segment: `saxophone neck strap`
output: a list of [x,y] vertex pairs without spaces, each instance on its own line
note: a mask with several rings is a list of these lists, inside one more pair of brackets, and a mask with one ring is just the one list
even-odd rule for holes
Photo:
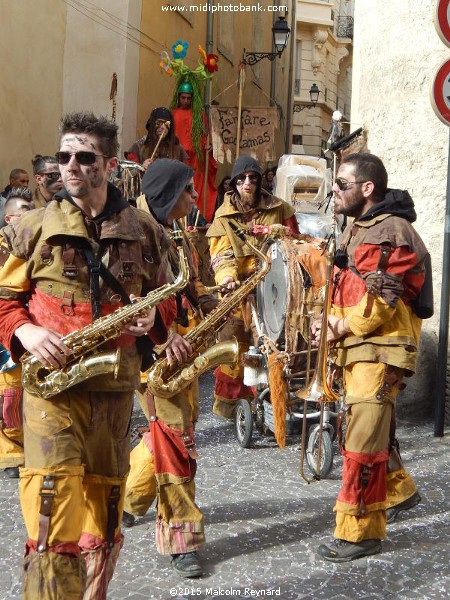
[[92,306],[93,320],[98,319],[101,315],[100,286],[99,280],[101,275],[104,282],[117,294],[121,297],[121,300],[124,305],[130,304],[131,300],[120,283],[104,265],[101,260],[104,250],[104,246],[100,245],[99,251],[95,255],[91,248],[87,246],[83,248],[87,262],[89,271],[91,304]]

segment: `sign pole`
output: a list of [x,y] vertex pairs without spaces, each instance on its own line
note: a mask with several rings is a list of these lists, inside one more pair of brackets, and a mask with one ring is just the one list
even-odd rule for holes
[[[449,145],[447,175],[446,204],[443,251],[441,292],[437,370],[437,391],[435,407],[434,435],[441,438],[444,434],[448,357],[449,319],[450,289],[450,128],[449,130]],[[448,126],[450,125],[450,60],[447,60],[438,70],[431,88],[431,102],[434,110],[439,119]],[[450,48],[450,0],[436,0],[434,22],[436,30],[441,40],[446,46]]]
[[446,203],[443,255],[440,313],[439,334],[439,341],[437,367],[437,391],[435,411],[434,436],[441,438],[444,434],[446,389],[447,371],[448,349],[449,312],[450,292],[449,278],[450,266],[450,129],[449,131],[449,152],[447,176]]

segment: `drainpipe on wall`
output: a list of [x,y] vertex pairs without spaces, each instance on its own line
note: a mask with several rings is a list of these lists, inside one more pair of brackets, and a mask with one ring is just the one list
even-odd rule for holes
[[291,150],[291,132],[293,108],[292,102],[293,74],[293,70],[294,52],[296,36],[296,2],[292,0],[291,5],[291,22],[290,26],[291,30],[290,37],[289,73],[288,80],[288,92],[286,114],[286,127],[285,150],[285,154],[289,154]]

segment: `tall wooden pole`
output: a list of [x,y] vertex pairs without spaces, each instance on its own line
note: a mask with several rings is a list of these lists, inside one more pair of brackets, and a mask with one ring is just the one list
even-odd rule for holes
[[239,87],[238,110],[238,116],[236,136],[236,159],[239,157],[240,153],[241,121],[242,101],[244,83],[245,73],[245,48],[241,62],[239,66]]

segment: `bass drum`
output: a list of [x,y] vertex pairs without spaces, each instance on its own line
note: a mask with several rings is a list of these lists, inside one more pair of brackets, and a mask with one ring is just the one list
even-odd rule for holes
[[276,343],[280,349],[291,353],[305,348],[309,333],[310,314],[319,315],[322,309],[327,266],[324,250],[326,242],[322,239],[300,234],[294,238],[286,238],[275,241],[269,248],[271,259],[271,269],[257,288],[257,303],[259,315],[264,327],[264,333]]

